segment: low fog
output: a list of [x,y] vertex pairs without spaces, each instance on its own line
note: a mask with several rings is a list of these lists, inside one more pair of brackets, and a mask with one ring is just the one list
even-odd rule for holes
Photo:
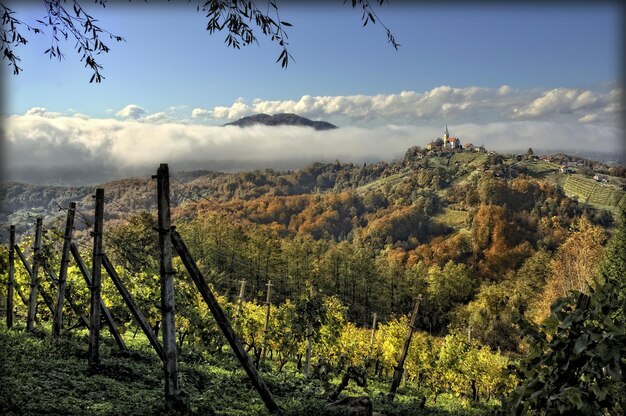
[[[314,161],[368,162],[401,158],[408,147],[416,145],[422,146],[442,135],[443,127],[394,125],[373,128],[343,127],[328,131],[317,131],[302,127],[224,127],[177,123],[149,123],[145,121],[89,118],[82,116],[71,117],[41,113],[7,117],[3,123],[3,181],[19,181],[42,184],[78,185],[100,183],[119,178],[153,174],[160,163],[169,163],[171,169],[176,171],[201,169],[227,171],[273,168],[278,169],[296,169]],[[536,150],[558,150],[570,153],[587,151],[623,154],[623,131],[617,126],[565,122],[531,121],[527,120],[481,124],[458,124],[449,126],[451,135],[460,138],[462,143],[471,143],[502,152],[525,151],[529,146]]]

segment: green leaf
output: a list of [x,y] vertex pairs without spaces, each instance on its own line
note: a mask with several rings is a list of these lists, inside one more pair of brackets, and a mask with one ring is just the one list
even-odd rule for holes
[[574,346],[574,354],[578,355],[586,349],[589,344],[589,336],[588,334],[584,334],[577,339]]

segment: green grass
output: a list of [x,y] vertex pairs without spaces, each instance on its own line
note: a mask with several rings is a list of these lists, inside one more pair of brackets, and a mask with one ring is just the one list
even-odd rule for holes
[[456,229],[465,228],[468,215],[467,211],[456,210],[448,208],[444,208],[443,212],[434,216],[433,220],[441,224],[449,226]]
[[411,173],[411,169],[405,169],[403,171],[377,180],[361,186],[356,189],[356,193],[362,194],[386,187],[393,187],[400,183]]
[[534,162],[525,162],[529,175],[538,178],[543,178],[551,174],[558,173],[560,166],[549,162],[540,161]]
[[[213,355],[186,347],[179,355],[179,377],[185,404],[185,412],[169,410],[164,406],[162,365],[144,338],[127,333],[123,335],[131,352],[119,352],[107,331],[103,331],[101,347],[102,365],[97,374],[89,374],[87,363],[87,334],[86,330],[74,331],[54,344],[47,329],[38,327],[36,334],[27,333],[20,322],[16,328],[9,331],[2,325],[0,331],[0,405],[2,415],[115,415],[136,416],[185,414],[190,415],[220,415],[224,416],[269,415],[263,403],[234,357],[229,351]],[[390,403],[386,398],[390,380],[384,379],[369,379],[366,387],[357,387],[352,381],[342,395],[368,396],[373,404],[374,410],[388,416],[412,415],[469,416],[484,414],[487,409],[485,403],[472,407],[467,400],[444,394],[436,399],[413,384],[401,386],[394,402]],[[342,374],[336,375],[327,381],[307,380],[290,364],[283,373],[278,375],[266,368],[263,376],[285,416],[330,414],[324,410],[328,397],[338,384]],[[423,407],[424,397],[428,398]]]

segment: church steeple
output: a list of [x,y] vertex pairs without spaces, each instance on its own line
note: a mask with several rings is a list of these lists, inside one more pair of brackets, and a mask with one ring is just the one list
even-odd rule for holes
[[449,134],[447,124],[446,127],[444,135],[444,143],[446,143],[449,137]]

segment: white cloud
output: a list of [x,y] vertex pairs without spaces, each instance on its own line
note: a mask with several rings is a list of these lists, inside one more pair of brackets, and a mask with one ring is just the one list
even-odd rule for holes
[[558,88],[543,93],[540,97],[535,99],[529,104],[521,108],[514,108],[512,114],[513,118],[527,118],[540,117],[557,114],[568,114],[573,113],[579,110],[589,110],[594,109],[605,103],[608,96],[603,97],[595,93],[588,90]]
[[593,122],[598,120],[598,114],[592,113],[588,114],[587,114],[579,118],[578,121],[581,123],[588,123]]
[[[332,161],[336,159],[355,162],[395,159],[402,156],[407,148],[414,145],[423,146],[443,133],[441,128],[398,124],[373,128],[347,127],[326,131],[315,131],[307,128],[257,126],[245,128],[173,123],[147,123],[143,120],[91,119],[63,116],[48,118],[36,115],[6,117],[4,125],[6,170],[9,180],[26,180],[39,172],[40,176],[52,180],[61,178],[83,181],[102,182],[115,178],[152,173],[160,163],[169,162],[174,170],[207,169],[245,169],[265,167],[295,168],[312,161]],[[466,143],[483,144],[492,149],[504,151],[522,150],[528,147],[568,150],[590,150],[612,152],[623,151],[623,131],[616,127],[594,124],[581,124],[577,121],[559,122],[522,120],[481,124],[471,123],[450,124],[450,132]]]
[[25,116],[36,116],[52,118],[57,117],[61,115],[61,113],[48,111],[47,108],[41,107],[32,107],[32,108],[26,111]]
[[169,115],[165,112],[158,112],[147,116],[143,118],[143,121],[147,122],[156,123],[161,123],[170,121],[170,119]]
[[194,108],[191,114],[193,118],[211,118],[211,111],[205,109],[199,108]]
[[130,104],[125,107],[117,112],[116,115],[123,118],[133,119],[136,120],[147,112],[141,107],[134,104]]
[[617,88],[609,92],[584,89],[559,88],[550,90],[519,90],[506,85],[495,88],[474,87],[456,88],[449,86],[440,86],[426,92],[404,91],[394,94],[335,96],[316,96],[306,95],[297,100],[265,100],[258,98],[248,102],[240,98],[229,106],[218,106],[211,109],[194,109],[192,115],[197,118],[228,119],[235,119],[255,113],[293,113],[315,119],[342,117],[354,122],[377,120],[382,123],[413,123],[436,120],[450,122],[495,122],[503,120],[541,118],[557,115],[571,115],[572,120],[577,120],[592,111],[606,114],[597,120],[609,118],[621,110],[621,89]]

